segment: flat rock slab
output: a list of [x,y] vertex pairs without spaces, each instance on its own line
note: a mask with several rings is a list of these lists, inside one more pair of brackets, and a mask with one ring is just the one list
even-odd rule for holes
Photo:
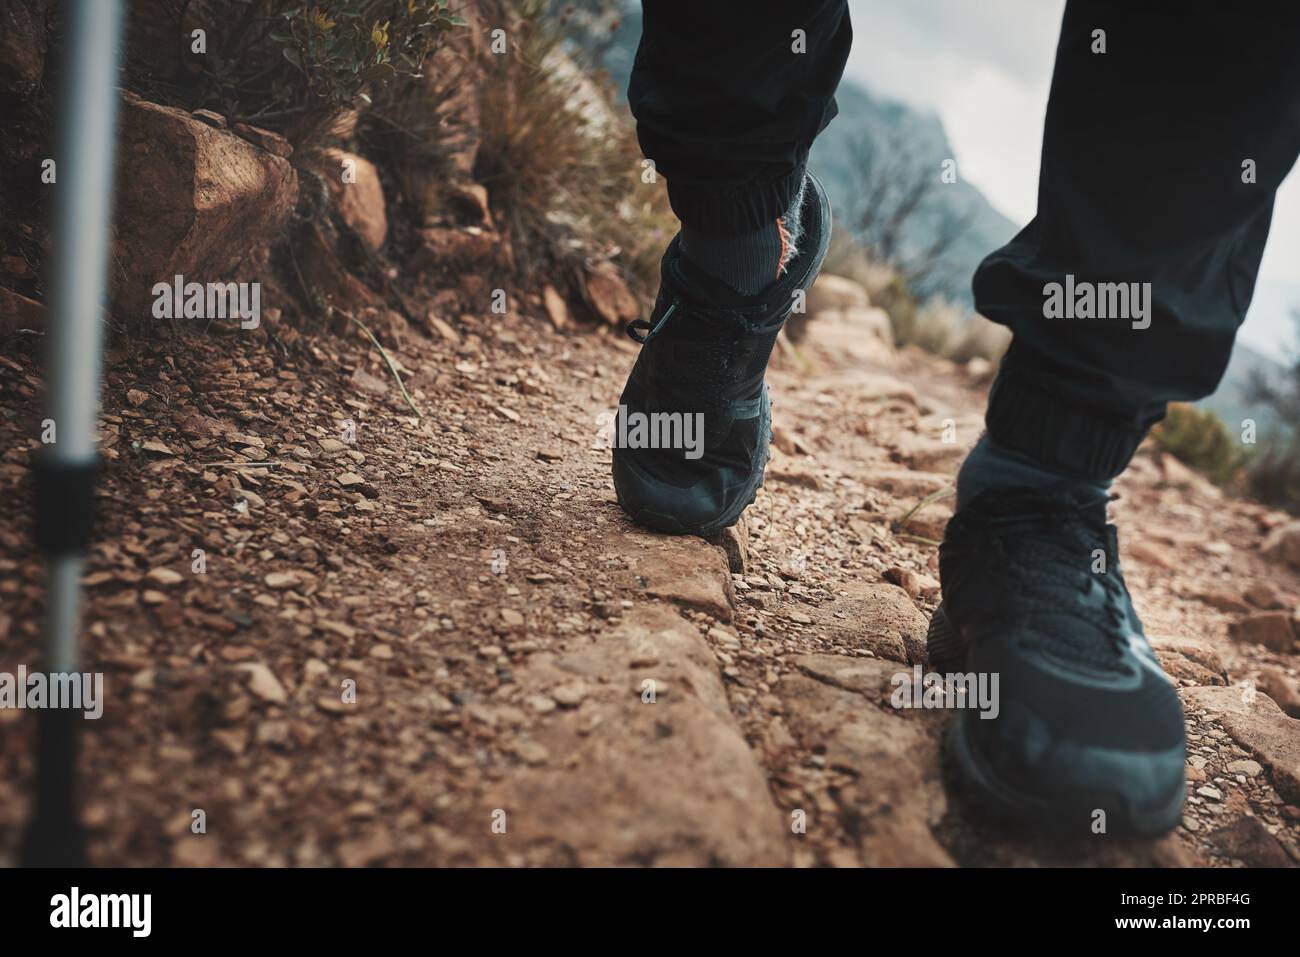
[[1197,687],[1183,690],[1181,694],[1187,709],[1204,708],[1241,746],[1249,751],[1269,772],[1275,789],[1282,798],[1292,804],[1300,805],[1300,720],[1290,718],[1267,696],[1257,692],[1249,695],[1240,687]]
[[[835,600],[807,608],[806,612],[813,620],[812,628],[824,639],[846,650],[869,650],[877,657],[897,662],[916,663],[925,661],[925,639],[928,628],[928,619],[901,587],[885,582],[851,582],[838,592]],[[836,612],[844,613],[844,617],[837,617]]]
[[1159,662],[1166,672],[1173,678],[1189,680],[1199,685],[1227,685],[1227,673],[1221,658],[1215,649],[1207,642],[1192,638],[1165,638],[1154,636],[1149,640]]
[[783,821],[769,793],[763,770],[732,716],[712,652],[697,630],[670,608],[649,606],[635,610],[614,630],[561,655],[536,655],[516,678],[526,690],[561,702],[531,730],[531,742],[550,757],[543,766],[513,768],[487,799],[507,813],[508,831],[500,838],[516,848],[546,845],[556,850],[556,859],[582,865],[761,866],[788,864]]
[[[880,690],[889,685],[890,676],[899,669],[893,663],[830,655],[810,655],[793,659],[800,672],[783,676],[775,691],[783,702],[790,732],[803,748],[822,754],[829,767],[851,772],[855,779],[834,793],[842,818],[852,822],[864,866],[954,866],[954,862],[930,831],[947,810],[941,779],[937,733],[940,715],[934,713],[886,711],[879,703]],[[910,721],[908,714],[922,718]]]
[[733,594],[728,559],[722,551],[699,538],[684,536],[651,536],[630,534],[619,541],[617,552],[627,563],[649,596],[708,614],[724,622],[731,622],[733,615]]

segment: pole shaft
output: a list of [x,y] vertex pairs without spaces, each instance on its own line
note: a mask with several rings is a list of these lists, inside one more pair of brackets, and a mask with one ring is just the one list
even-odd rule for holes
[[52,298],[52,321],[49,335],[48,414],[55,424],[55,442],[48,451],[54,463],[85,463],[93,460],[102,362],[102,308],[106,284],[114,167],[121,12],[120,0],[75,0],[64,5],[68,18],[67,66],[62,94],[56,185],[55,256],[56,282]]

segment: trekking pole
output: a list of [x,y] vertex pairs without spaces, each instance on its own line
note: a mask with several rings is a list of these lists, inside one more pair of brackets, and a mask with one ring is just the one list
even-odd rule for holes
[[[53,442],[42,449],[35,466],[37,543],[46,558],[48,573],[44,666],[49,675],[77,673],[81,579],[84,557],[90,541],[93,493],[98,461],[95,437],[102,365],[101,309],[105,294],[114,163],[121,9],[120,0],[70,0],[64,4],[67,40],[61,104],[54,230],[54,282],[47,336],[46,416],[53,424]],[[34,811],[23,841],[22,861],[25,866],[76,866],[84,863],[84,838],[75,797],[78,726],[83,716],[70,708],[46,707],[39,714]]]

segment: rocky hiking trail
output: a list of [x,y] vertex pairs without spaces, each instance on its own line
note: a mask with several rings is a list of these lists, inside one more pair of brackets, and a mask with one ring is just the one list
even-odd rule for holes
[[[1300,531],[1282,515],[1229,499],[1172,459],[1146,449],[1118,485],[1115,507],[1131,588],[1162,661],[1183,688],[1191,736],[1186,824],[1158,842],[1135,843],[1087,832],[1068,845],[1021,839],[984,827],[944,790],[939,745],[946,712],[892,708],[891,677],[924,663],[924,634],[937,597],[937,548],[952,498],[917,503],[944,490],[979,433],[988,371],[893,348],[879,312],[832,282],[799,346],[783,345],[771,375],[777,435],[765,485],[740,526],[716,543],[637,530],[616,506],[599,422],[615,404],[636,347],[613,329],[559,330],[537,315],[463,315],[385,339],[421,417],[412,414],[380,356],[362,336],[304,336],[282,326],[125,344],[109,356],[102,432],[106,450],[99,543],[88,565],[86,668],[105,672],[105,717],[86,724],[82,760],[92,863],[206,865],[1293,865],[1300,861],[1300,699],[1294,618],[1300,595]],[[0,669],[37,661],[42,572],[28,541],[28,465],[39,430],[40,367],[30,353],[1,354],[4,454],[0,470]],[[0,710],[0,863],[14,863],[31,782],[32,716]],[[205,812],[206,834],[191,833],[194,810]]]

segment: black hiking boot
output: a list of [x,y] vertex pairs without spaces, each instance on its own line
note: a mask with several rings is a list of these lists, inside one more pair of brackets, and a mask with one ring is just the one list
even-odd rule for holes
[[735,524],[760,487],[771,441],[771,403],[764,377],[772,349],[784,322],[816,277],[827,252],[831,228],[830,208],[822,185],[809,174],[803,202],[801,247],[773,286],[752,297],[741,296],[724,283],[701,272],[681,256],[679,237],[672,240],[662,260],[660,291],[650,321],[638,320],[628,325],[628,334],[643,346],[624,389],[614,426],[613,479],[620,505],[636,523],[666,533],[708,535]]
[[1179,823],[1185,794],[1185,734],[1182,707],[1173,685],[1158,665],[1132,605],[1119,562],[1116,529],[1106,521],[1106,501],[1084,502],[1065,492],[987,491],[961,507],[948,526],[940,552],[943,601],[932,620],[928,641],[931,671],[998,676],[998,700],[995,717],[959,709],[946,736],[947,758],[958,787],[989,812],[1004,819],[1055,832],[1159,835]]

